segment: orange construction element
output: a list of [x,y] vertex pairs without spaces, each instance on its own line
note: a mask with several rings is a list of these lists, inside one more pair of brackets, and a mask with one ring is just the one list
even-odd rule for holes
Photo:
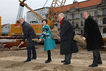
[[[11,29],[9,34],[7,35],[10,36],[22,35],[22,29],[20,24],[11,24]],[[42,33],[42,24],[30,24],[33,28],[36,33],[38,34]]]
[[9,36],[22,35],[22,32],[21,25],[15,24],[11,24],[10,33],[7,35]]
[[95,6],[102,3],[102,0],[90,0],[86,1],[80,2],[75,2],[72,4],[60,7],[56,8],[55,7],[55,12],[64,12],[72,8],[77,8],[75,7],[80,8],[84,8],[92,6]]
[[42,26],[44,25],[40,24],[31,24],[31,25],[36,33],[38,34],[42,33]]
[[106,37],[103,38],[104,42],[106,42]]

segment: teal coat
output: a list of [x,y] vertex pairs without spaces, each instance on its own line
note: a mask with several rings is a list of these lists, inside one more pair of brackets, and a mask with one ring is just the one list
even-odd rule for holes
[[42,29],[43,31],[43,32],[41,36],[39,37],[42,39],[44,39],[44,51],[52,50],[52,49],[56,48],[56,44],[54,40],[52,38],[52,34],[48,25],[46,23],[45,27],[44,25]]

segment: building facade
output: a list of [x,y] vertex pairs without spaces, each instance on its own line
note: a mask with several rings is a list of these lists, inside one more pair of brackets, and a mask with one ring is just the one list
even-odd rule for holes
[[[106,34],[106,0],[102,0],[102,2],[96,5],[93,5],[92,7],[92,5],[88,7],[78,8],[81,7],[77,5],[75,8],[71,8],[68,10],[64,12],[63,12],[68,20],[69,20],[74,27],[76,35],[77,34],[83,34],[84,30],[84,23],[83,12],[85,11],[89,12],[91,16],[95,19],[99,26],[99,28],[102,34]],[[77,2],[73,2],[73,4],[79,4],[79,5],[81,4]]]
[[[68,5],[60,7],[59,7],[55,9],[56,11],[61,13],[62,12],[64,13],[66,17],[74,27],[76,35],[77,34],[83,34],[84,30],[84,21],[85,21],[83,17],[83,13],[84,11],[88,11],[93,18],[95,19],[99,26],[99,28],[102,34],[106,34],[106,0],[88,0],[81,2],[77,2],[77,0],[75,0],[73,3],[73,4]],[[31,24],[40,24],[41,22],[41,20],[35,15],[30,11],[28,11],[27,14],[27,22]],[[45,7],[43,8],[42,8],[34,10],[35,12],[45,19],[46,19],[48,14],[49,8],[50,7]],[[58,23],[58,22],[59,21],[55,22]],[[59,25],[58,26],[59,28]]]
[[11,24],[3,24],[5,25],[1,25],[1,29],[2,35],[8,35],[8,32],[9,34],[11,30],[10,27],[11,29]]
[[[42,23],[41,19],[40,19],[34,14],[30,11],[28,11],[27,14],[27,18],[26,19],[28,23],[33,24],[38,24]],[[34,10],[35,12],[43,18],[46,19],[48,14],[49,8],[50,7],[45,7],[43,8],[42,8]]]

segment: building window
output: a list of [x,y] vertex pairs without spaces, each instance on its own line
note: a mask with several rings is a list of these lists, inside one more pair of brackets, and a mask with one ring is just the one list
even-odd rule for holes
[[103,31],[103,33],[106,33],[106,28],[104,28]]
[[98,25],[98,19],[95,20]]
[[106,9],[103,9],[103,15],[106,15]]
[[106,18],[103,18],[103,24],[106,24]]
[[83,18],[83,13],[80,14],[81,18]]
[[81,35],[85,34],[84,33],[83,29],[82,31],[81,29]]
[[84,24],[83,20],[82,22],[81,20],[81,26],[85,25]]
[[72,19],[74,19],[74,14],[72,14]]
[[73,28],[75,25],[73,20],[72,23]]
[[48,15],[48,14],[45,15],[47,19]]
[[96,10],[94,13],[94,16],[98,16],[98,12]]
[[38,21],[30,21],[30,23],[38,23]]
[[106,3],[106,0],[102,0],[103,3]]
[[76,24],[76,28],[79,28],[79,26],[77,22]]

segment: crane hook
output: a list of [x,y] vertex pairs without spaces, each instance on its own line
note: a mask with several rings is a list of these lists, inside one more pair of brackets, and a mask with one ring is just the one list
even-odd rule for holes
[[27,1],[25,0],[19,0],[20,3],[23,2]]
[[20,6],[24,7],[24,2],[27,0],[19,0],[20,4]]

